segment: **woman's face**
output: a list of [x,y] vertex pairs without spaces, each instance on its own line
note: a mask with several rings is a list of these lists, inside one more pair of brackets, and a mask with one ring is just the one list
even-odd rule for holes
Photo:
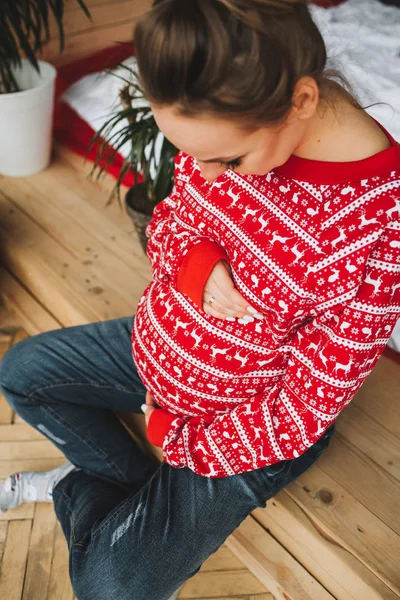
[[174,106],[158,107],[153,105],[152,109],[156,122],[166,138],[179,149],[195,158],[204,178],[211,182],[223,173],[226,169],[231,168],[240,174],[251,174],[264,175],[273,169],[285,163],[301,143],[305,135],[306,121],[296,118],[289,118],[282,124],[262,127],[252,132],[246,131],[232,120],[229,121],[221,118],[206,116],[189,117],[180,115]]

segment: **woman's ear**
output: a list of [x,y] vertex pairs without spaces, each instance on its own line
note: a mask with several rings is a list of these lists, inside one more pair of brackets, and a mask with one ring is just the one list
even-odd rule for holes
[[291,116],[298,119],[305,120],[311,118],[314,114],[317,108],[320,96],[318,86],[315,80],[309,76],[304,76],[297,81],[292,98],[292,105]]

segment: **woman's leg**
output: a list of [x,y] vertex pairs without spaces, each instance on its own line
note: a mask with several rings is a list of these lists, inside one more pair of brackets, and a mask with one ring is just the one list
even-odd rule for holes
[[67,514],[72,525],[69,531],[70,565],[71,580],[78,600],[108,600],[113,597],[122,600],[165,600],[187,580],[196,574],[205,560],[221,546],[226,539],[255,508],[265,506],[266,501],[310,467],[326,449],[333,431],[333,426],[315,445],[298,458],[239,475],[218,479],[199,476],[187,468],[177,469],[163,462],[147,483],[138,491],[132,493],[104,518],[97,518],[102,511],[103,498],[112,498],[115,491],[111,484],[80,471],[74,471],[61,480],[53,491],[56,511],[60,518]]
[[62,451],[70,462],[89,473],[116,484],[124,491],[129,492],[142,486],[159,466],[157,459],[146,455],[128,433],[111,409],[131,411],[142,414],[140,407],[145,400],[146,391],[136,371],[131,352],[131,329],[134,316],[130,317],[47,332],[29,338],[13,346],[5,355],[0,365],[0,386],[8,402],[23,419],[40,431]]
[[202,478],[188,469],[175,469],[165,463],[157,464],[140,452],[135,443],[111,412],[110,408],[139,411],[146,392],[135,371],[130,352],[131,318],[66,329],[39,335],[18,344],[6,354],[1,365],[1,387],[8,401],[23,418],[45,434],[80,470],[71,472],[56,485],[53,491],[56,513],[62,525],[70,550],[70,575],[78,600],[119,598],[117,600],[165,600],[185,581],[196,573],[208,556],[215,552],[246,516],[307,469],[327,446],[327,435],[298,459],[281,463],[241,475],[220,479]]

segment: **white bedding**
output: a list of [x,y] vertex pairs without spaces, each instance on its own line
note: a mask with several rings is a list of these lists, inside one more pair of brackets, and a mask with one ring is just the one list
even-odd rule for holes
[[347,76],[364,106],[374,102],[387,102],[390,106],[378,106],[368,109],[368,113],[375,117],[400,142],[400,8],[384,5],[376,0],[349,0],[343,4],[327,9],[312,7],[313,17],[324,37],[327,47],[330,61]]
[[[348,0],[344,4],[327,9],[311,6],[312,14],[326,41],[331,64],[347,76],[360,100],[364,106],[377,102],[384,102],[390,105],[377,105],[366,110],[377,119],[400,142],[400,9],[384,5],[376,0]],[[75,84],[64,94],[64,98],[78,114],[96,130],[103,125],[115,109],[120,107],[118,93],[124,83],[116,77],[101,72],[83,78]],[[388,344],[392,348],[400,352],[400,319]],[[127,156],[129,152],[129,144],[120,150],[123,156]],[[125,62],[131,66],[135,66],[134,57]],[[127,71],[119,70],[120,76],[125,76]],[[161,147],[162,134],[156,146]]]

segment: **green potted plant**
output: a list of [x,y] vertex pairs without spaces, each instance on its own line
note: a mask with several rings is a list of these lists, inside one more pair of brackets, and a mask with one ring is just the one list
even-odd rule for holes
[[134,174],[134,184],[127,192],[125,198],[125,207],[133,222],[145,253],[147,246],[146,227],[150,221],[155,205],[167,197],[173,188],[174,162],[178,149],[167,140],[160,131],[142,89],[134,66],[119,64],[126,76],[122,77],[115,72],[111,72],[123,81],[123,86],[119,93],[121,106],[96,133],[91,142],[89,149],[101,138],[92,174],[97,174],[97,180],[124,145],[129,144],[129,151],[120,170],[116,184],[110,195],[109,203],[116,195],[121,206],[121,185],[125,175],[130,171]]
[[[53,18],[58,28],[61,52],[64,46],[63,16],[64,0],[1,0],[0,5],[0,173],[11,176],[21,176],[33,174],[45,168],[50,160],[51,148],[51,133],[56,72],[53,66],[37,59],[38,52],[50,38],[50,22]],[[89,19],[90,14],[83,0],[76,0]]]

